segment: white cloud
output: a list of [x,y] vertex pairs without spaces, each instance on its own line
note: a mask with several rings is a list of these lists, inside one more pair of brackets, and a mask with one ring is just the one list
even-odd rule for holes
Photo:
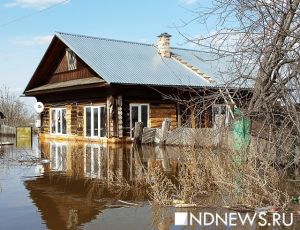
[[51,41],[53,36],[51,35],[47,35],[45,36],[37,36],[29,38],[17,38],[13,40],[12,41],[13,44],[21,45],[26,46],[43,45],[49,45],[49,44]]
[[199,1],[197,0],[179,0],[180,3],[187,5],[191,5]]
[[14,0],[12,1],[5,4],[4,3],[4,7],[15,7],[30,8],[34,8],[43,9],[48,7],[52,5],[63,3],[67,3],[71,0]]

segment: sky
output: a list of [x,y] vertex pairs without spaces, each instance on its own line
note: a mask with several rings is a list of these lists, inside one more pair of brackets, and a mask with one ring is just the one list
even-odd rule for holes
[[[49,44],[55,32],[55,31],[95,36],[107,38],[148,43],[155,43],[158,35],[163,32],[167,32],[172,35],[171,46],[190,48],[190,44],[186,44],[184,37],[178,31],[180,31],[191,36],[195,36],[204,32],[208,29],[198,23],[191,24],[187,27],[182,27],[183,21],[187,22],[196,16],[192,11],[198,8],[201,4],[205,4],[203,0],[150,0],[146,1],[134,0],[0,0],[0,69],[1,67],[0,85],[8,86],[11,90],[21,95],[39,63]],[[31,105],[35,103],[34,99],[21,98],[26,104]]]

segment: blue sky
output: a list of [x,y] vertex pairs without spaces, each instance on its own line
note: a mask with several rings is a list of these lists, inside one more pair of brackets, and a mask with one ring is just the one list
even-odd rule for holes
[[[62,0],[0,0],[0,54],[1,80],[0,84],[4,84],[20,94],[22,93],[43,55],[55,31],[83,34],[125,40],[152,43],[156,42],[156,36],[163,32],[167,32],[173,35],[171,42],[172,46],[189,47],[185,42],[184,38],[178,33],[174,27],[182,25],[182,20],[187,21],[196,16],[189,10],[196,9],[204,0],[150,0],[146,1],[134,0],[70,0],[66,1]],[[196,23],[186,28],[181,28],[182,31],[191,35],[198,35],[205,32],[206,28]],[[23,99],[27,103],[33,104],[33,100]]]

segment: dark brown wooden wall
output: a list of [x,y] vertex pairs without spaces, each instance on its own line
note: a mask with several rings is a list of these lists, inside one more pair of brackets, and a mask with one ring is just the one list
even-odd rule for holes
[[54,83],[72,80],[78,79],[82,79],[92,77],[96,77],[97,75],[94,71],[83,62],[80,58],[76,56],[77,62],[77,68],[74,70],[68,70],[68,66],[66,54],[64,54],[64,56],[60,58],[60,61],[56,69],[53,74],[49,77],[49,79],[47,83]]

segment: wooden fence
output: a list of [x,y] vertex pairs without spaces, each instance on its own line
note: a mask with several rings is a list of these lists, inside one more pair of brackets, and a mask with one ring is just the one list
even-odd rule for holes
[[0,125],[0,137],[15,137],[16,135],[16,128],[14,127],[12,127],[4,125]]

